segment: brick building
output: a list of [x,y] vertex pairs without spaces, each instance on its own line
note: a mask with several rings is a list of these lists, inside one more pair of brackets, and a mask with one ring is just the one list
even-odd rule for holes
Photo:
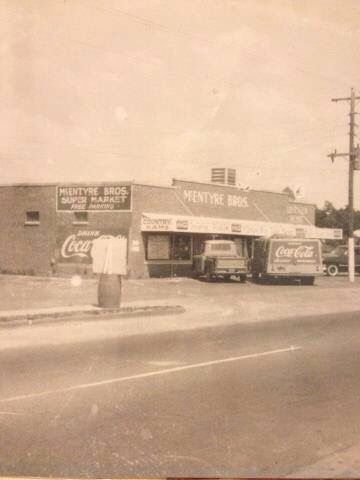
[[74,273],[91,274],[91,258],[90,254],[92,241],[102,235],[125,236],[128,241],[128,269],[130,278],[139,278],[151,276],[185,276],[191,274],[192,256],[200,252],[204,239],[217,237],[234,239],[241,253],[251,256],[253,238],[275,234],[298,235],[310,238],[341,238],[342,231],[315,228],[315,205],[292,201],[287,194],[252,190],[242,190],[234,186],[215,183],[202,183],[174,179],[172,186],[166,187],[140,184],[133,182],[110,182],[86,184],[45,184],[9,185],[0,187],[0,272],[33,274],[37,275]]

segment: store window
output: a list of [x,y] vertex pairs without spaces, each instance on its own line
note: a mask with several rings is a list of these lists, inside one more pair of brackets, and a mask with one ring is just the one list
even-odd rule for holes
[[146,260],[191,260],[191,236],[187,235],[181,235],[171,234],[167,235],[163,234],[149,234],[147,237],[147,250]]
[[170,235],[149,234],[147,238],[147,260],[170,260]]
[[88,212],[84,211],[77,211],[75,212],[74,213],[74,219],[73,223],[76,224],[81,224],[88,223]]
[[180,235],[175,235],[173,236],[172,249],[172,259],[177,260],[190,260],[191,258],[191,238],[190,236]]
[[25,221],[25,225],[39,225],[40,223],[40,215],[39,211],[27,211],[26,214]]

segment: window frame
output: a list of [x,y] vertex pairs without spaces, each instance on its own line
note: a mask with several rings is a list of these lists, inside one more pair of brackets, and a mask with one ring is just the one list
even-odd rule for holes
[[[38,210],[27,210],[25,213],[25,220],[24,225],[27,226],[36,226],[40,225],[40,211]],[[35,214],[35,217],[37,218],[31,218],[32,215],[30,214]]]
[[[171,259],[171,237],[169,234],[157,233],[151,233],[146,236],[146,258],[145,256],[146,261],[151,261],[149,262],[158,261],[170,261]],[[149,258],[149,242],[152,237],[160,237],[167,238],[168,244],[168,258]]]
[[[145,260],[146,262],[179,263],[183,262],[185,263],[189,263],[192,261],[193,253],[193,239],[192,235],[188,235],[181,233],[168,233],[158,232],[160,233],[151,232],[146,235],[145,246]],[[166,237],[168,242],[168,258],[149,258],[149,241],[152,236],[159,236]],[[185,237],[188,238],[188,248],[189,246],[188,254],[188,258],[186,259],[175,258],[175,241],[181,237]]]
[[[73,212],[74,214],[73,225],[87,225],[89,222],[89,218],[88,211],[75,211]],[[85,219],[75,218],[77,217],[75,216],[81,214],[85,214],[86,219]]]

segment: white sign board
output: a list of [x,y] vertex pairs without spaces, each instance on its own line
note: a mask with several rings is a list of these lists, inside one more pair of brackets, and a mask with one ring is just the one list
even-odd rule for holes
[[288,223],[266,222],[235,219],[227,219],[211,217],[183,216],[166,214],[142,213],[141,230],[151,232],[183,232],[196,233],[227,234],[249,236],[270,236],[275,234],[294,237],[299,236],[306,238],[333,239],[342,239],[342,229],[334,229],[318,228],[313,225],[303,225]]
[[127,241],[126,237],[121,236],[117,237],[102,237],[95,240],[93,242],[91,253],[93,259],[93,263],[92,265],[94,273],[109,274],[126,275],[127,271]]

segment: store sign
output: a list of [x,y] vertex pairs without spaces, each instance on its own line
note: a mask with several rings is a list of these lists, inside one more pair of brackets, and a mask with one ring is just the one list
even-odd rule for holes
[[144,215],[142,217],[142,229],[148,231],[171,231],[173,220],[172,218],[156,218]]
[[342,229],[334,229],[318,228],[312,225],[304,225],[299,228],[299,226],[288,223],[265,222],[255,221],[236,221],[229,219],[207,217],[164,215],[149,213],[142,214],[141,230],[151,232],[185,232],[211,234],[233,234],[249,236],[265,236],[278,235],[307,238],[332,239],[342,239]]
[[231,226],[231,231],[235,233],[241,233],[242,230],[241,225],[242,224],[237,223],[233,223]]
[[279,193],[262,191],[248,190],[244,190],[235,186],[212,184],[205,184],[174,179],[173,183],[175,195],[181,205],[186,208],[187,212],[195,216],[206,217],[213,217],[262,222],[289,223],[310,225],[315,223],[315,205],[295,202],[290,202],[288,195]]
[[59,254],[58,263],[84,263],[88,264],[92,263],[91,251],[93,242],[95,239],[102,238],[127,238],[127,235],[117,230],[112,229],[110,230],[80,229],[69,233],[64,237],[59,239]]
[[185,231],[189,229],[189,224],[188,220],[177,220],[176,223],[176,229],[180,231]]
[[[213,218],[205,217],[186,217],[167,215],[162,216],[155,214],[143,214],[141,227],[142,231],[146,231],[153,232],[157,231],[162,232],[181,232],[185,231],[197,233],[203,233],[210,234],[214,233],[231,234],[233,233],[246,235],[263,236],[271,234],[270,223],[251,221],[234,222],[228,219]],[[293,226],[287,226],[285,225],[281,230],[288,232],[289,228],[293,231]]]
[[226,207],[245,208],[249,208],[248,197],[244,195],[224,193],[199,190],[183,189],[183,199],[188,202],[196,204],[198,203],[210,205]]
[[57,186],[57,211],[131,211],[131,185],[117,184],[103,184],[101,185],[79,185]]
[[312,205],[305,205],[297,204],[293,203],[293,204],[288,205],[287,210],[288,218],[290,223],[297,224],[314,224],[315,218],[315,207]]

